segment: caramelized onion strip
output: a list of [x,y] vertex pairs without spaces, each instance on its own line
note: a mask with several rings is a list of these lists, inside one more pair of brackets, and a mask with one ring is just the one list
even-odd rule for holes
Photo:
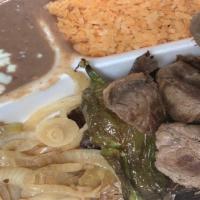
[[74,197],[81,198],[99,198],[100,194],[100,187],[96,187],[93,191],[91,187],[91,191],[81,191],[77,189],[77,190],[67,186],[61,185],[50,185],[46,184],[42,185],[26,184],[27,185],[23,187],[22,194],[22,198],[28,198],[32,196],[41,195],[39,194],[46,193],[56,195],[62,195]]
[[61,158],[59,152],[54,151],[49,153],[32,156],[24,154],[24,153],[14,151],[10,151],[0,150],[0,167],[20,167],[35,168],[42,167],[53,163],[57,163],[61,161]]
[[30,129],[34,129],[37,125],[40,122],[52,114],[60,112],[61,114],[64,110],[65,114],[69,113],[74,109],[80,105],[81,101],[81,94],[73,96],[69,96],[43,107],[31,115],[29,119],[24,123],[24,128],[29,130]]

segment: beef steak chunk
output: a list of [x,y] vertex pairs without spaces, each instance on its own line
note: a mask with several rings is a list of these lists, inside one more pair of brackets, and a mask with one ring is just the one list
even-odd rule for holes
[[163,121],[165,117],[165,113],[157,86],[157,84],[149,77],[142,73],[133,73],[123,78],[113,82],[105,89],[103,93],[105,105],[108,108],[118,115],[118,117],[127,123],[135,127],[139,131],[149,133],[155,132],[160,125]]
[[200,125],[189,125],[181,123],[174,123],[170,124],[162,124],[156,133],[156,145],[158,149],[156,156],[156,162],[155,164],[158,170],[167,176],[171,178],[174,182],[189,188],[200,188]]
[[[200,71],[197,67],[197,63],[198,59],[193,59],[188,57],[182,58],[184,57],[179,57],[179,59],[174,63],[159,70],[157,77],[157,81],[159,85],[159,89],[163,99],[164,105],[165,103],[166,112],[170,115],[173,120],[180,122],[189,123],[196,122],[200,122]],[[194,62],[196,66],[195,67],[188,63]],[[184,62],[183,60],[188,61]],[[199,64],[200,67],[200,61]]]

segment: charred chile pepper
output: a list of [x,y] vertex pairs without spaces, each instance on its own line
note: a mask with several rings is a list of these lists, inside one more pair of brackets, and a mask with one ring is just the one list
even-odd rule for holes
[[[113,113],[104,106],[103,97],[102,93],[104,89],[109,83],[102,78],[99,74],[95,72],[86,60],[82,60],[79,65],[80,67],[84,67],[91,80],[91,85],[83,92],[82,99],[82,103],[81,107],[87,124],[88,125],[87,138],[90,138],[90,142],[96,146],[100,147],[102,150],[102,154],[108,161],[114,169],[120,180],[122,185],[123,194],[125,200],[148,199],[161,199],[162,193],[164,193],[168,179],[156,170],[154,165],[155,159],[155,153],[156,149],[155,144],[155,137],[152,135],[148,135],[139,132],[133,127],[127,124],[121,120]],[[138,195],[139,192],[140,198]]]

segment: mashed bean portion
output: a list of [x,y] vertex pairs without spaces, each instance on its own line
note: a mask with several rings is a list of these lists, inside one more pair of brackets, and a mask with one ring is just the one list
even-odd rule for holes
[[50,2],[47,7],[51,14],[56,16],[59,30],[63,33],[67,41],[71,43],[76,51],[83,55],[92,56],[104,56],[128,51],[140,48],[177,40],[190,37],[189,24],[192,16],[200,10],[200,0],[91,0],[55,0],[57,1]]

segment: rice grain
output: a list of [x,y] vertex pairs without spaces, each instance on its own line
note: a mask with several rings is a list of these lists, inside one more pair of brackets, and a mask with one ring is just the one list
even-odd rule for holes
[[92,56],[104,56],[119,53],[168,42],[190,37],[189,26],[192,15],[196,14],[200,9],[200,0],[55,0],[47,5],[49,12],[57,17],[57,24],[59,29],[64,35],[67,41],[71,43],[76,51],[83,55]]

